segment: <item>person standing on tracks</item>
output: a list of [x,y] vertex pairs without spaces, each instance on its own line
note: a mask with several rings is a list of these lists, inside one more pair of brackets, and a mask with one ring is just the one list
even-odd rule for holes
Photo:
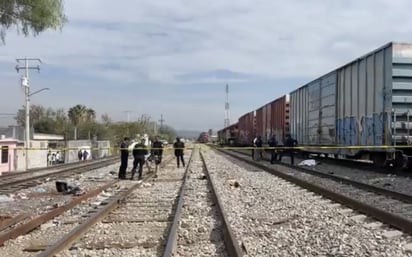
[[183,142],[181,141],[179,137],[176,137],[176,141],[173,146],[174,148],[174,152],[177,162],[177,168],[181,167],[180,166],[180,160],[182,163],[183,167],[185,167],[184,154],[184,150],[185,146]]
[[120,155],[121,163],[119,169],[119,173],[118,175],[119,179],[126,179],[126,171],[128,163],[129,149],[128,151],[129,138],[127,137],[125,137],[123,141],[120,145]]
[[[275,135],[272,135],[272,136],[268,143],[270,147],[274,147],[273,148],[277,147],[278,143]],[[277,162],[277,153],[276,149],[270,149],[271,156],[271,160],[270,163],[273,164],[274,164],[276,160]]]
[[138,180],[140,180],[142,179],[143,167],[146,161],[145,157],[148,153],[149,152],[146,145],[145,144],[145,138],[142,138],[140,143],[134,145],[133,154],[134,158],[133,167],[131,173],[132,173],[131,178],[132,181],[136,172],[137,165],[139,165],[139,171]]
[[291,165],[294,165],[294,150],[293,148],[297,146],[298,143],[297,140],[293,139],[289,133],[288,135],[287,133],[286,138],[284,145],[286,148],[283,152],[280,157],[280,161],[284,155],[289,156],[291,160]]
[[154,177],[157,178],[157,174],[159,167],[160,164],[162,160],[163,149],[163,145],[162,143],[156,135],[154,142],[153,140],[151,148],[151,153],[152,161],[156,162],[155,163],[155,173]]
[[257,138],[256,136],[253,140],[252,145],[252,160],[256,159],[255,158],[255,150]]
[[263,141],[261,137],[262,136],[258,136],[255,142],[255,147],[257,148],[257,152],[258,156],[257,160],[259,160],[263,159],[263,148],[262,150],[263,145]]

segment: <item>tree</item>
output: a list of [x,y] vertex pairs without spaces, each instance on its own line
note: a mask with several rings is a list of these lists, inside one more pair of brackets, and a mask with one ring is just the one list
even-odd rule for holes
[[[29,121],[31,126],[33,126],[35,122],[37,122],[41,120],[45,114],[46,113],[46,109],[41,105],[30,105],[30,119]],[[18,110],[17,115],[16,113],[15,119],[17,123],[17,125],[25,127],[25,115],[26,115],[25,111],[25,107],[23,105],[23,108]]]
[[67,22],[67,18],[64,14],[64,7],[63,0],[1,0],[0,5],[0,36],[3,43],[5,42],[6,30],[13,26],[16,26],[18,32],[22,32],[25,37],[31,34],[35,36],[48,29],[62,29],[63,25]]
[[94,110],[90,108],[88,108],[87,110],[86,108],[85,115],[85,120],[88,122],[93,122],[95,120],[96,116],[96,114]]
[[112,121],[108,114],[106,113],[101,115],[101,119],[104,125],[105,124],[106,126],[111,125],[109,124],[113,122]]
[[177,134],[175,130],[175,129],[168,125],[164,124],[163,125],[161,129],[159,129],[159,136],[163,138],[169,140],[167,141],[171,142],[176,138]]
[[78,105],[75,106],[70,108],[68,112],[68,116],[74,127],[74,140],[77,140],[77,130],[79,125],[84,119],[88,109],[87,110],[86,106],[78,104]]

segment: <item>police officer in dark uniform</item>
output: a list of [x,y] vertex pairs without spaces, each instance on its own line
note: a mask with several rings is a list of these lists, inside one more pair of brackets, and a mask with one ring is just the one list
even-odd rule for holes
[[173,146],[174,148],[175,158],[176,156],[177,162],[177,168],[181,167],[180,166],[180,160],[182,163],[183,167],[185,167],[184,155],[184,151],[183,151],[185,147],[184,143],[181,141],[179,137],[176,137],[176,141]]
[[163,145],[161,141],[158,140],[160,139],[156,136],[154,141],[152,142],[151,149],[151,157],[153,162],[154,160],[155,164],[155,174],[154,176],[156,179],[157,175],[158,167],[160,164],[162,160],[163,149]]
[[293,164],[294,166],[294,151],[293,147],[296,147],[298,143],[297,140],[293,139],[290,134],[288,134],[286,135],[286,139],[284,145],[286,147],[287,147],[281,155],[280,157],[280,161],[281,159],[284,155],[289,156],[290,156],[292,166]]
[[[271,156],[271,160],[270,163],[273,164],[274,164],[275,161],[277,161],[277,153],[276,149],[270,149]],[[275,135],[272,135],[272,136],[268,143],[270,147],[277,147],[278,143]]]
[[120,145],[120,156],[121,162],[118,175],[119,179],[126,179],[126,171],[128,163],[129,149],[128,151],[129,142],[129,138],[127,137],[125,137],[123,141]]
[[136,170],[138,164],[139,166],[139,174],[138,179],[141,180],[142,178],[143,167],[145,163],[145,155],[149,154],[148,153],[148,150],[145,144],[145,140],[146,139],[142,138],[140,143],[134,145],[133,154],[134,158],[133,167],[131,173],[132,173],[131,180],[133,180]]

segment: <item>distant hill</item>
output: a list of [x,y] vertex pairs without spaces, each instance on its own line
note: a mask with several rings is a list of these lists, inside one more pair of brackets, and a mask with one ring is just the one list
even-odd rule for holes
[[201,132],[201,131],[182,130],[177,130],[176,132],[179,137],[186,138],[193,138],[197,139]]

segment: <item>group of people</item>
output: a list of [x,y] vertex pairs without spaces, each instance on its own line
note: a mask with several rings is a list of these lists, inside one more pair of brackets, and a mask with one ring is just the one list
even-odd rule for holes
[[89,155],[88,151],[80,149],[78,152],[78,157],[79,161],[86,160],[87,160],[87,159]]
[[[163,151],[163,143],[158,139],[160,138],[156,136],[151,144],[150,150],[149,152],[148,144],[146,144],[146,138],[141,138],[140,142],[136,143],[133,148],[132,152],[133,158],[134,156],[133,166],[131,170],[131,180],[133,180],[135,175],[136,171],[138,171],[138,180],[142,180],[143,168],[146,165],[149,173],[153,172],[150,163],[154,162],[155,166],[154,171],[154,177],[157,178],[157,173],[160,165],[162,161]],[[126,172],[128,164],[129,154],[129,143],[130,141],[128,137],[125,137],[123,141],[120,145],[120,152],[121,162],[118,175],[119,179],[126,179]],[[177,167],[180,168],[180,161],[185,168],[184,153],[184,143],[177,137],[175,142],[173,146],[175,151],[175,155],[177,162]]]
[[58,164],[62,162],[61,157],[61,155],[59,151],[58,151],[55,153],[51,153],[51,151],[49,151],[47,155],[47,160],[48,166],[54,165]]
[[[294,150],[293,148],[297,146],[298,143],[297,140],[293,139],[290,134],[287,134],[283,145],[283,149],[281,150],[274,149],[279,146],[276,136],[274,134],[268,141],[269,147],[273,148],[269,150],[271,154],[271,158],[270,163],[273,164],[277,161],[281,161],[283,156],[289,156],[291,160],[291,163],[293,166],[294,162]],[[254,160],[259,159],[263,159],[263,141],[261,137],[262,136],[257,136],[253,141],[252,158]]]

